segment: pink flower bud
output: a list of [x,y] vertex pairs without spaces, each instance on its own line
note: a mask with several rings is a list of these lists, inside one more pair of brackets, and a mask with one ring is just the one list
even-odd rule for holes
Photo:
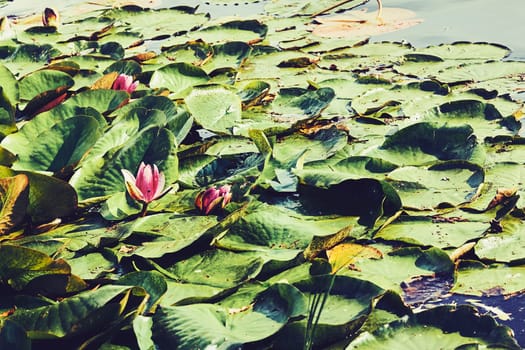
[[115,80],[113,83],[112,88],[114,90],[120,90],[128,92],[130,95],[137,87],[139,82],[137,81],[133,81],[133,77],[125,74],[120,74]]
[[202,211],[206,216],[210,213],[220,204],[223,209],[231,200],[232,194],[230,185],[224,185],[218,188],[211,187],[201,192],[197,195],[195,199],[195,203],[196,207]]
[[146,165],[143,161],[138,168],[136,179],[127,169],[120,169],[124,177],[126,188],[130,196],[136,200],[145,203],[149,203],[156,199],[160,198],[170,190],[170,188],[164,189],[165,183],[165,179],[164,174],[159,171],[156,165]]

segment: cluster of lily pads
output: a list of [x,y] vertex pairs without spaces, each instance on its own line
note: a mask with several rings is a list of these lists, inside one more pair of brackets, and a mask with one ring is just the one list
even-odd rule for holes
[[[525,62],[505,61],[510,49],[497,44],[464,42],[421,48],[394,42],[370,43],[364,38],[320,38],[311,34],[315,23],[310,16],[330,6],[330,1],[288,1],[268,2],[266,15],[251,19],[214,19],[190,6],[154,9],[129,6],[60,12],[42,9],[45,19],[3,17],[0,23],[0,278],[0,348],[169,349],[303,348],[308,328],[313,348],[348,349],[405,349],[407,343],[426,349],[521,349],[509,328],[470,305],[448,305],[416,309],[405,300],[432,297],[418,290],[416,281],[435,280],[443,286],[439,293],[511,297],[525,290],[525,244],[523,238],[524,131],[522,126]],[[312,300],[327,294],[312,334]]]

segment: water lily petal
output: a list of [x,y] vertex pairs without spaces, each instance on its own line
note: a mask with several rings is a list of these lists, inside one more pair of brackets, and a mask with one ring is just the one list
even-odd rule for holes
[[[160,197],[166,193],[170,188],[164,189],[165,183],[165,177],[163,173],[159,173],[158,170],[156,170],[157,174],[156,185],[156,190],[154,194],[154,198],[152,199],[156,199]],[[158,169],[156,167],[155,165],[155,169]]]
[[125,169],[121,169],[121,171],[123,175],[124,176],[126,189],[130,196],[134,199],[140,201],[145,201],[144,195],[143,194],[140,189],[136,186],[135,177],[129,171]]
[[139,179],[137,179],[136,185],[142,192],[144,194],[145,200],[148,203],[152,201],[156,192],[156,185],[154,177],[154,171],[151,165],[149,164],[144,167],[142,172],[140,173],[141,177],[139,183]]
[[216,207],[223,201],[223,197],[217,197],[205,207],[205,212],[203,212],[207,215]]
[[211,204],[214,201],[218,198],[220,198],[219,193],[219,192],[216,188],[212,187],[205,191],[205,192],[203,196],[202,203],[202,210],[204,210],[207,214],[210,210],[208,208]]
[[143,188],[144,178],[144,173],[146,168],[146,164],[143,162],[141,162],[141,163],[138,170],[137,171],[137,175],[135,183],[139,188]]

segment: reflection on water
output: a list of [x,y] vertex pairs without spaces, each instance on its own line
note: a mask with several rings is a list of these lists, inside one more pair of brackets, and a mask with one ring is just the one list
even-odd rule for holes
[[[462,41],[477,41],[499,43],[510,47],[513,51],[509,58],[525,60],[525,41],[522,36],[525,31],[525,22],[523,15],[525,8],[525,0],[504,0],[504,6],[499,2],[491,0],[383,0],[384,7],[398,7],[416,11],[417,17],[425,20],[420,25],[399,31],[377,36],[371,39],[378,41],[388,40],[395,41],[406,41],[417,47]],[[205,0],[158,0],[154,2],[166,7],[182,5],[198,6],[200,12],[209,12],[213,17],[234,16],[244,17],[257,15],[264,11],[264,5],[271,0],[263,0],[253,3],[245,3],[241,0],[235,5],[226,5],[210,4]],[[7,6],[0,8],[0,15],[27,15],[33,13],[40,13],[41,9],[36,7],[34,1],[24,0],[7,1]],[[51,7],[62,8],[87,1],[83,0],[66,1],[60,0],[46,0],[45,6]],[[124,1],[95,0],[91,3],[126,3]],[[375,1],[369,1],[368,6],[372,12],[378,7]]]
[[394,7],[404,7],[416,12],[418,17],[424,20],[419,26],[400,31],[379,36],[374,40],[393,40],[397,41],[405,40],[418,47],[458,41],[477,41],[498,43],[510,47],[513,51],[510,58],[525,60],[525,41],[522,36],[525,31],[525,21],[523,15],[525,11],[525,0],[505,0],[503,4],[497,1],[489,0],[384,0],[385,6]]
[[428,309],[440,305],[455,305],[468,304],[477,308],[480,314],[486,314],[495,318],[498,323],[508,326],[514,331],[516,340],[525,349],[525,294],[520,294],[508,297],[498,296],[487,296],[479,297],[466,295],[452,294],[448,291],[452,288],[454,282],[453,279],[447,276],[424,276],[402,284],[403,292],[403,298],[407,304],[411,306],[416,312]]

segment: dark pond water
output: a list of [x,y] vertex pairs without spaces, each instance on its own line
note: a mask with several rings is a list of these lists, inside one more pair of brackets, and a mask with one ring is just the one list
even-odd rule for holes
[[402,285],[404,292],[403,297],[406,303],[412,307],[415,311],[428,309],[440,305],[447,305],[451,304],[456,305],[466,304],[471,305],[477,308],[480,314],[486,314],[496,319],[498,323],[508,326],[513,330],[516,338],[521,347],[525,349],[525,294],[521,294],[509,297],[497,296],[486,296],[482,297],[448,293],[453,284],[452,278],[432,277],[424,277]]

